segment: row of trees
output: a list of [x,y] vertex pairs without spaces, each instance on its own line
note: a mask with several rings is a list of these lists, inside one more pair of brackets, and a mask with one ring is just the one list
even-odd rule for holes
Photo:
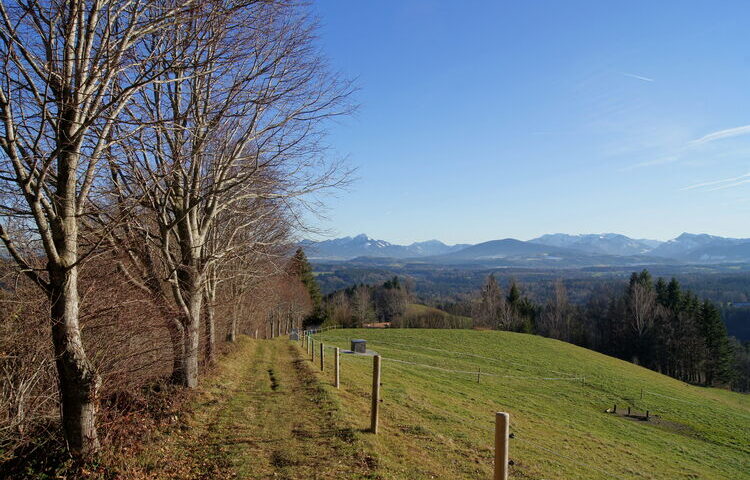
[[[347,178],[339,163],[324,160],[322,143],[324,120],[348,112],[351,85],[332,74],[312,43],[315,27],[301,6],[287,1],[153,0],[0,1],[0,239],[17,270],[44,295],[44,305],[33,307],[47,322],[65,437],[72,454],[85,457],[98,450],[97,411],[102,394],[102,377],[82,332],[82,319],[97,315],[81,287],[101,293],[124,277],[130,295],[96,299],[102,311],[148,304],[150,315],[165,322],[154,335],[168,332],[172,382],[191,389],[198,384],[202,340],[207,363],[216,357],[216,306],[232,303],[226,339],[234,339],[248,298],[257,298],[257,285],[284,276],[290,236],[303,209],[316,207],[314,192],[339,185]],[[301,288],[291,287],[283,310],[299,316],[306,307]],[[87,281],[97,272],[99,283]]]
[[408,282],[405,282],[397,277],[393,277],[382,284],[375,286],[363,284],[356,285],[333,293],[327,296],[325,300],[325,309],[326,321],[338,325],[349,328],[356,328],[366,324],[377,322],[392,322],[402,317],[413,298]]
[[559,280],[555,282],[551,299],[541,306],[521,295],[516,284],[511,282],[508,294],[504,296],[494,276],[490,275],[474,302],[473,315],[477,324],[486,327],[537,334],[570,342],[636,363],[685,381],[710,385],[733,385],[738,388],[747,385],[747,367],[742,367],[747,350],[729,338],[718,308],[709,301],[701,301],[691,292],[682,289],[675,278],[668,282],[661,278],[654,282],[648,271],[633,273],[625,289],[611,286],[598,288],[583,305],[569,303],[564,283]]

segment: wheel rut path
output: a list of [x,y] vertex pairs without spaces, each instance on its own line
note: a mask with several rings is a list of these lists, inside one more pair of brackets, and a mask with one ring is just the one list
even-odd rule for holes
[[373,459],[366,451],[358,430],[353,429],[342,421],[334,391],[323,383],[308,361],[304,359],[300,348],[284,339],[260,340],[241,338],[236,349],[220,362],[217,373],[201,387],[191,408],[178,428],[157,438],[142,462],[143,470],[135,477],[159,479],[379,479]]

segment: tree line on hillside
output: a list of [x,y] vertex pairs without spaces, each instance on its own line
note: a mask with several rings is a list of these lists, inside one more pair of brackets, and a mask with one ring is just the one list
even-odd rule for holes
[[380,285],[367,285],[362,283],[330,294],[325,298],[325,321],[347,328],[357,328],[367,324],[379,322],[392,322],[403,316],[412,297],[408,284],[395,276]]
[[337,291],[325,296],[322,311],[324,316],[319,322],[350,328],[355,328],[375,324],[396,328],[445,328],[450,329],[471,328],[473,322],[469,317],[452,314],[438,309],[415,303],[416,298],[413,292],[415,284],[412,279],[394,276],[380,284],[370,285],[362,283]]
[[[687,382],[715,386],[729,386],[738,391],[750,391],[750,343],[742,343],[728,334],[719,309],[714,303],[699,298],[673,278],[668,282],[661,277],[655,281],[647,270],[632,274],[626,285],[600,283],[582,303],[574,304],[569,299],[565,283],[561,280],[554,281],[551,294],[546,302],[536,302],[522,292],[520,285],[514,279],[509,282],[506,294],[493,274],[488,275],[482,288],[475,294],[461,299],[437,304],[440,309],[425,309],[425,313],[406,315],[407,305],[416,301],[415,284],[412,279],[395,276],[381,284],[369,285],[362,283],[331,293],[324,298],[322,311],[325,316],[321,321],[354,328],[373,322],[389,322],[389,327],[454,328],[485,328],[535,334],[572,343],[641,365]],[[469,316],[472,322],[462,321]]]
[[691,383],[731,387],[747,392],[750,373],[748,361],[748,346],[728,337],[719,308],[709,301],[702,301],[690,291],[683,289],[674,277],[668,282],[661,278],[654,282],[649,272],[634,273],[623,290],[602,287],[595,290],[584,304],[575,305],[569,302],[565,286],[561,280],[555,281],[552,296],[546,303],[537,304],[521,294],[517,284],[512,281],[505,296],[494,276],[489,274],[483,288],[470,304],[476,326],[536,334],[569,342],[629,361]]
[[[514,280],[523,285],[525,295],[539,304],[547,302],[554,292],[551,286],[557,278],[564,277],[567,296],[572,304],[584,304],[595,291],[602,288],[613,288],[628,281],[631,272],[620,267],[601,267],[570,270],[512,268],[481,270],[417,264],[410,264],[402,266],[369,266],[352,263],[317,263],[316,267],[320,272],[317,279],[323,292],[328,293],[344,289],[353,284],[378,284],[396,275],[402,278],[412,278],[415,283],[414,295],[436,306],[448,306],[471,297],[481,288],[488,274],[493,273],[499,282],[508,282]],[[750,307],[744,305],[750,297],[750,284],[747,272],[737,271],[728,266],[702,267],[700,273],[694,271],[694,266],[658,266],[658,276],[679,278],[682,286],[690,290],[701,298],[710,300],[721,307],[723,317],[731,334],[742,340],[750,340]]]
[[299,262],[289,259],[301,212],[318,208],[316,192],[341,185],[349,177],[345,167],[327,158],[323,143],[327,118],[349,113],[352,85],[331,71],[315,47],[315,25],[304,4],[282,1],[245,2],[136,0],[0,2],[0,241],[4,249],[0,266],[0,458],[11,458],[28,442],[55,431],[59,421],[67,450],[78,459],[91,458],[111,432],[100,435],[99,419],[116,413],[101,410],[162,377],[181,388],[196,388],[202,368],[212,363],[224,340],[233,341],[239,332],[263,331],[269,320],[299,324],[314,306]]

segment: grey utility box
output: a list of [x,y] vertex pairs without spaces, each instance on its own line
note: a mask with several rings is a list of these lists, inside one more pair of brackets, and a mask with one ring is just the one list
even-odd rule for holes
[[351,350],[356,353],[366,353],[366,340],[362,339],[353,339],[355,340],[351,340]]

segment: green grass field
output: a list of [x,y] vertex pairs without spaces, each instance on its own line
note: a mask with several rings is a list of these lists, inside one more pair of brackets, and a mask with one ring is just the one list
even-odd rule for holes
[[[491,478],[493,455],[493,426],[495,410],[511,413],[511,431],[517,437],[511,440],[512,478],[535,479],[750,479],[750,397],[722,390],[695,387],[623,361],[565,343],[536,336],[496,331],[392,329],[386,330],[365,329],[359,330],[334,330],[315,336],[328,345],[348,348],[349,339],[362,338],[383,357],[381,435],[360,434],[382,479],[464,479]],[[342,419],[363,432],[369,425],[372,358],[342,353],[342,384],[338,396]],[[648,422],[604,412],[615,404],[621,412],[629,406],[636,412],[648,410],[657,417]],[[331,381],[333,358],[328,354],[323,381]],[[483,374],[478,384],[476,374],[446,371],[476,372],[479,368]]]
[[407,305],[404,314],[393,322],[394,326],[406,328],[424,328],[428,327],[435,328],[471,328],[473,322],[471,318],[457,315],[453,315],[439,309],[425,305],[412,303]]
[[453,316],[458,318],[462,320],[471,321],[469,317],[458,316],[456,315],[452,315],[444,311],[437,308],[415,303],[411,303],[407,305],[405,316],[413,316],[427,314],[431,314],[438,315],[444,317],[448,317]]

